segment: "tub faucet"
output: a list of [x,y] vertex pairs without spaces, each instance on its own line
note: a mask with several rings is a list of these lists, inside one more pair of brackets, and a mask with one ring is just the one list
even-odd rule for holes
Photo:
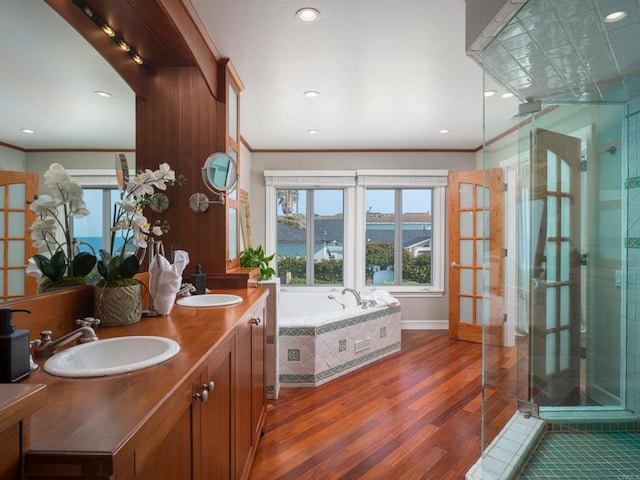
[[79,343],[86,343],[99,340],[93,328],[99,324],[100,320],[89,317],[86,318],[76,320],[76,324],[81,325],[77,329],[55,340],[51,339],[52,330],[45,330],[40,332],[41,335],[40,344],[34,345],[33,352],[34,356],[38,358],[51,356],[56,353],[57,348],[61,347],[75,340]]
[[345,304],[343,303],[339,300],[333,295],[329,294],[331,295],[328,295],[328,299],[332,300],[336,302],[341,305],[343,310],[346,308]]
[[347,288],[342,289],[342,295],[345,295],[345,292],[351,292],[355,297],[357,302],[357,306],[358,306],[364,309],[367,308],[367,304],[363,302],[359,293],[359,292],[352,288]]

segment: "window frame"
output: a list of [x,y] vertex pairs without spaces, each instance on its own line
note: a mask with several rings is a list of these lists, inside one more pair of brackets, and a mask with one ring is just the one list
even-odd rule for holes
[[[447,195],[448,171],[443,170],[265,170],[265,248],[267,252],[275,252],[277,244],[277,205],[276,190],[281,189],[309,189],[344,188],[344,287],[373,290],[377,287],[365,285],[365,273],[366,211],[365,195],[367,186],[372,187],[401,189],[418,188],[428,188],[433,190],[432,209],[432,284],[416,286],[404,285],[385,286],[384,290],[403,293],[405,297],[443,297],[445,289],[445,266],[448,253],[446,249],[447,211]],[[295,290],[304,291],[336,290],[336,286],[311,285],[313,286],[295,286]],[[346,252],[353,252],[349,257]]]

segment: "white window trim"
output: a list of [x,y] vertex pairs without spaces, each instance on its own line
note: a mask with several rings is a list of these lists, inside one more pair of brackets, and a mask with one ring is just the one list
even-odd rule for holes
[[[265,251],[276,251],[277,243],[277,221],[276,190],[284,188],[344,188],[344,214],[345,224],[344,252],[354,252],[353,260],[344,262],[344,285],[361,290],[366,288],[374,291],[377,287],[365,287],[365,249],[358,247],[365,244],[366,220],[366,209],[357,207],[365,205],[365,188],[375,186],[390,188],[433,188],[432,223],[432,251],[441,253],[432,257],[432,286],[385,286],[385,290],[398,293],[403,293],[405,297],[442,297],[444,293],[446,251],[447,205],[446,189],[448,181],[448,170],[330,170],[326,171],[306,170],[265,170],[264,174],[266,187],[265,204]],[[296,291],[309,290],[322,291],[323,287],[315,286],[305,288],[296,286]],[[325,289],[336,290],[335,285]]]
[[104,169],[67,169],[67,173],[84,188],[117,188],[117,179],[114,169],[108,170]]

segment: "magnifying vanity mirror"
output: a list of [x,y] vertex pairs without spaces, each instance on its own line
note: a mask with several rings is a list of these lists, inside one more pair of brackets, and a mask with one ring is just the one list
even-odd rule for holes
[[206,187],[218,197],[217,200],[209,200],[206,194],[199,192],[192,194],[189,200],[189,205],[192,211],[197,212],[203,212],[207,210],[209,204],[214,203],[225,204],[225,195],[234,191],[237,185],[238,175],[236,161],[226,153],[218,152],[211,155],[206,159],[202,169],[202,177]]

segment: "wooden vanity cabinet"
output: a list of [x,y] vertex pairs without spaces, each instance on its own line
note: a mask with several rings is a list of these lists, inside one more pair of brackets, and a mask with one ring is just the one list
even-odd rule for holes
[[[266,414],[265,363],[264,358],[265,344],[264,327],[266,308],[264,302],[260,302],[250,315],[242,319],[234,335],[224,340],[204,363],[202,368],[192,383],[193,399],[189,413],[180,418],[167,437],[139,471],[135,478],[151,479],[166,478],[191,478],[195,480],[226,479],[246,480],[249,476],[258,440],[264,426]],[[190,445],[189,455],[184,455],[183,445]]]
[[10,384],[0,384],[0,480],[13,480],[22,478],[22,456],[29,446],[29,417],[32,413],[46,405],[46,393],[44,385]]
[[264,357],[265,349],[265,322],[266,308],[265,303],[261,302],[247,319],[240,324],[236,337],[236,416],[235,420],[236,430],[235,448],[236,470],[236,479],[244,480],[248,478],[259,438],[262,433],[266,417],[266,365]]
[[[196,480],[219,479],[232,479],[232,405],[233,399],[232,376],[233,360],[232,339],[227,339],[223,344],[219,346],[208,361],[200,378],[200,382],[194,386],[194,395],[201,395],[194,397],[193,414],[193,460],[194,470],[192,478]],[[204,402],[201,396],[203,392],[207,392],[207,398]]]
[[[57,452],[44,451],[27,453],[27,468],[25,478],[32,479],[59,478],[77,478],[111,480],[147,479],[246,480],[249,476],[258,440],[264,426],[266,416],[265,335],[266,296],[261,296],[233,325],[229,332],[195,364],[193,368],[149,414],[113,453]],[[209,322],[224,321],[220,316],[214,316]]]

